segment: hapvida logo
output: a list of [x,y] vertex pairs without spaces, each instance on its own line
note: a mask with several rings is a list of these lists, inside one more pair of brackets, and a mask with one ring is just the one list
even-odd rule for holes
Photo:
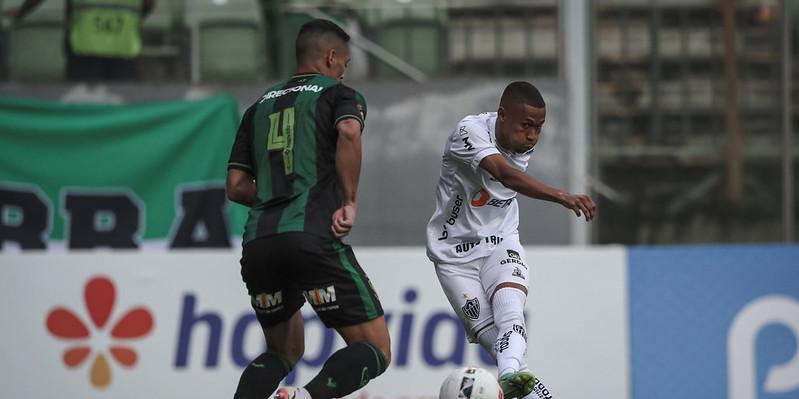
[[97,388],[105,388],[110,384],[112,377],[106,351],[121,365],[126,368],[132,368],[138,360],[138,355],[135,349],[127,345],[126,341],[144,337],[153,329],[154,322],[151,312],[142,306],[129,309],[110,329],[111,344],[109,348],[105,348],[92,353],[91,340],[101,339],[109,334],[108,329],[104,329],[110,318],[116,300],[116,291],[113,282],[105,277],[94,277],[87,282],[84,288],[84,301],[92,323],[91,327],[71,310],[64,307],[56,307],[47,314],[46,324],[48,331],[57,338],[71,341],[72,345],[63,353],[63,363],[70,368],[77,368],[93,355],[90,371],[90,383]]

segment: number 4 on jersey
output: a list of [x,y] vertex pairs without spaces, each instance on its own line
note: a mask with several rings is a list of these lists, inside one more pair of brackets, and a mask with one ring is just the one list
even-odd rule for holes
[[294,108],[290,107],[282,111],[273,113],[269,115],[270,125],[267,142],[267,151],[283,151],[284,171],[287,176],[293,174],[293,156],[294,134]]

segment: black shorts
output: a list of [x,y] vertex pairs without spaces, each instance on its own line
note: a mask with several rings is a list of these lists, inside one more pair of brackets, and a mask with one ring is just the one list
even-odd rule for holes
[[332,328],[354,325],[383,316],[383,309],[370,281],[356,260],[351,247],[338,240],[327,239],[307,233],[290,232],[255,239],[245,244],[241,261],[241,272],[258,319],[263,328],[268,328],[287,320],[308,301],[325,325]]

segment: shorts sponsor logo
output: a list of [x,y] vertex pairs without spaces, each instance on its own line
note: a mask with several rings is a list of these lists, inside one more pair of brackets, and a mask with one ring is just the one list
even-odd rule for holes
[[317,311],[321,311],[337,309],[339,305],[324,306],[336,302],[336,294],[334,285],[322,288],[315,288],[307,291],[303,291],[303,295],[309,303],[310,303],[315,307]]
[[520,254],[517,251],[509,249],[507,251],[508,258],[501,261],[500,260],[500,264],[504,265],[505,264],[516,264],[520,265],[525,268],[527,268],[527,267],[521,260]]
[[252,297],[252,305],[257,312],[267,314],[275,312],[283,308],[282,295],[282,291],[278,291],[274,293],[261,293]]
[[461,308],[463,312],[469,319],[476,320],[479,318],[480,310],[480,305],[479,301],[476,297],[471,299],[467,299],[465,304]]
[[508,259],[504,259],[500,261],[501,266],[502,265],[511,263],[520,265],[525,268],[527,268],[527,266],[521,261],[516,259],[510,258]]

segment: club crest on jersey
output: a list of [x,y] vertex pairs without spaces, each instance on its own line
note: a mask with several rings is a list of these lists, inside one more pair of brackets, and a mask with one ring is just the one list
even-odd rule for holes
[[507,254],[509,258],[517,260],[521,260],[519,253],[517,251],[509,249],[507,249]]
[[461,308],[463,312],[469,319],[476,320],[478,319],[480,312],[480,305],[479,301],[476,297],[471,299],[467,299],[465,303]]

